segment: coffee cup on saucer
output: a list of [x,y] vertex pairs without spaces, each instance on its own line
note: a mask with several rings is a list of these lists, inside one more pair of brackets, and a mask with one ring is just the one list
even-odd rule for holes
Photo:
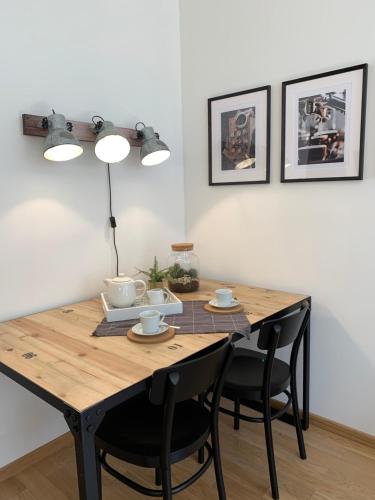
[[220,288],[222,289],[218,289],[215,291],[216,301],[218,307],[229,307],[233,302],[233,293],[231,289],[227,288]]
[[143,334],[154,334],[159,332],[160,327],[163,322],[165,315],[158,311],[152,310],[147,310],[140,313],[139,316],[142,327]]
[[155,288],[153,289],[147,290],[146,295],[147,293],[148,300],[150,305],[157,305],[164,304],[166,301],[168,297],[168,293],[164,290],[160,288]]

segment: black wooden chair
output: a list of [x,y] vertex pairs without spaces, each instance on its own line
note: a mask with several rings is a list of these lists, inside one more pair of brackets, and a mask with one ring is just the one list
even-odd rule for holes
[[[219,500],[225,500],[226,496],[221,465],[218,430],[218,409],[225,375],[233,357],[232,340],[228,338],[215,345],[202,355],[181,363],[156,371],[153,375],[149,393],[135,398],[108,412],[97,433],[96,444],[99,455],[99,460],[106,471],[126,485],[147,496],[160,497],[167,500],[172,499],[172,495],[184,490],[199,478],[209,468],[213,457]],[[107,454],[129,463],[148,468],[154,468],[156,472],[156,483],[162,485],[161,489],[151,489],[137,483],[125,476],[108,463]],[[171,476],[171,465],[180,461],[191,455],[203,447],[207,450],[207,459],[195,474],[178,485],[172,487]],[[210,410],[193,398],[206,392],[211,387],[213,387],[213,403]],[[211,434],[212,448],[207,440]]]
[[[296,379],[297,356],[303,335],[309,319],[310,311],[309,304],[306,302],[299,312],[264,322],[261,326],[257,345],[259,349],[267,351],[266,354],[244,348],[236,348],[233,360],[226,376],[222,396],[234,401],[234,412],[224,408],[220,408],[221,411],[234,417],[234,429],[238,431],[240,420],[264,424],[270,479],[273,498],[278,500],[279,496],[271,424],[272,420],[279,418],[292,406],[300,457],[306,460],[306,454],[298,406]],[[290,360],[290,365],[275,357],[276,350],[293,343]],[[283,393],[288,397],[286,404],[279,411],[272,411],[270,399]],[[241,402],[262,412],[262,417],[254,417],[241,414]]]

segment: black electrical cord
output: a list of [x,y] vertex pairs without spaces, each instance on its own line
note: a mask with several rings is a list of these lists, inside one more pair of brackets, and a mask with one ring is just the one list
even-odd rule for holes
[[113,216],[112,207],[112,193],[111,180],[110,165],[111,164],[107,163],[108,189],[109,187],[109,204],[110,218],[109,216],[110,225],[113,231],[113,243],[115,251],[116,257],[116,276],[120,275],[119,274],[119,259],[117,247],[116,242],[116,228],[117,226],[115,217]]

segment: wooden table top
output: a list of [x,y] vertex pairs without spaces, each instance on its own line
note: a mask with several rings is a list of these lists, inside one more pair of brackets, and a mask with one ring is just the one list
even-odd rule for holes
[[[212,334],[180,335],[167,342],[154,345],[144,345],[131,342],[125,337],[93,337],[91,334],[104,317],[99,299],[94,299],[12,320],[0,324],[0,362],[70,406],[81,412],[130,387],[148,378],[157,369],[171,365],[209,346],[226,336],[226,334]],[[199,292],[179,295],[184,300],[203,300],[212,298],[214,289],[224,286],[233,287],[234,296],[238,297],[244,305],[250,322],[254,324],[274,314],[303,300],[306,296],[214,281],[202,280]],[[177,350],[167,349],[176,342],[181,346]],[[26,353],[32,353],[37,356],[29,357]]]
[[258,326],[261,322],[275,314],[276,314],[287,308],[295,305],[311,297],[301,294],[293,294],[286,292],[245,285],[241,285],[225,281],[211,280],[201,280],[198,292],[183,294],[176,294],[182,300],[210,300],[214,297],[216,289],[224,287],[233,289],[233,296],[237,298],[245,307],[245,312],[252,326]]

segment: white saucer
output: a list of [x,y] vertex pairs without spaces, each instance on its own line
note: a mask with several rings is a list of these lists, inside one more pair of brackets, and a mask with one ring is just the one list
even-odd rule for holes
[[222,309],[226,309],[235,307],[239,305],[240,305],[240,301],[233,298],[230,304],[225,306],[221,305],[219,305],[216,298],[211,300],[210,299],[209,303],[211,306]]
[[144,333],[142,327],[142,323],[138,323],[132,327],[132,331],[137,335],[147,336],[158,335],[164,333],[168,330],[169,326],[169,325],[165,323],[161,323],[158,331],[151,333]]

